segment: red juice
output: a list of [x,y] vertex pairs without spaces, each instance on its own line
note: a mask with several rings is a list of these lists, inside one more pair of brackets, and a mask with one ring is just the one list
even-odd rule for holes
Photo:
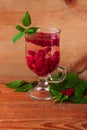
[[50,73],[54,71],[58,65],[60,60],[60,56],[59,43],[59,39],[60,39],[58,34],[56,33],[48,33],[38,32],[35,34],[28,35],[28,33],[25,37],[26,45],[26,62],[29,68],[35,73],[39,76],[45,76]]

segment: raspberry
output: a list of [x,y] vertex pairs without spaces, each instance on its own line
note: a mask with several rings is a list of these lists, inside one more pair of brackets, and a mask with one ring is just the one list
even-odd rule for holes
[[[38,33],[32,36],[32,35],[28,37],[25,37],[26,42],[30,42],[26,44],[33,44],[33,47],[35,43],[35,47],[36,49],[35,51],[31,50],[29,50],[27,51],[27,55],[28,55],[30,56],[26,56],[26,60],[28,67],[30,67],[32,70],[33,71],[40,76],[43,76],[48,74],[49,73],[50,73],[55,70],[59,63],[60,58],[60,54],[59,51],[55,51],[56,45],[57,46],[59,46],[59,36],[58,38],[57,34],[51,33],[45,33],[39,32],[41,33]],[[55,46],[54,49],[53,46],[54,46]],[[52,48],[52,51],[51,49]]]
[[61,92],[64,96],[66,94],[66,90],[62,90]]
[[28,50],[28,52],[27,53],[33,56],[34,54],[35,56],[36,52],[32,50]]
[[51,47],[47,47],[44,49],[45,55],[49,52],[51,51]]
[[29,37],[25,37],[25,41],[27,42],[31,42],[32,43],[43,47],[50,46],[56,46],[54,45],[59,46],[59,37],[55,34],[51,34],[45,33],[39,32],[41,33],[37,33],[35,36],[31,37],[33,36]]
[[60,92],[64,95],[71,96],[74,92],[74,88],[71,88],[67,90],[63,90]]
[[37,56],[42,58],[42,60],[44,56],[45,58],[45,53],[43,49],[39,50],[38,49]]

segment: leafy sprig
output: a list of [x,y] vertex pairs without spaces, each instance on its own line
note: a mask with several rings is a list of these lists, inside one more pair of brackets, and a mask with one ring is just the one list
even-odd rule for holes
[[[55,97],[54,101],[59,103],[68,102],[74,103],[77,104],[87,104],[87,99],[85,95],[87,94],[87,81],[86,81],[82,79],[80,79],[78,75],[74,73],[67,73],[66,78],[63,82],[59,83],[51,83],[50,86],[50,93],[52,97]],[[13,81],[6,83],[6,86],[13,89],[17,92],[26,92],[30,89],[34,87],[33,86],[36,82],[37,81],[29,82],[22,80],[23,81],[17,80],[17,81]],[[54,78],[56,78],[55,75]]]
[[26,92],[30,89],[32,88],[35,83],[35,81],[31,82],[28,82],[24,80],[17,80],[15,81],[7,82],[6,85],[8,87],[15,90],[17,92]]
[[36,33],[36,32],[38,28],[39,27],[30,27],[30,26],[32,22],[31,23],[31,18],[29,13],[30,12],[26,11],[22,19],[22,24],[23,26],[17,24],[15,27],[19,32],[19,33],[14,36],[12,40],[13,40],[14,44],[15,43],[23,36],[24,36],[25,33],[31,34]]
[[[87,103],[87,98],[85,96],[87,93],[87,81],[80,79],[78,75],[74,73],[67,73],[66,78],[64,81],[58,84],[51,84],[50,91],[55,95],[50,94],[53,96],[56,96],[55,101],[58,102],[65,102],[69,101],[67,102],[78,103]],[[74,91],[69,92],[70,90],[71,89]],[[56,94],[56,92],[61,92],[58,94]],[[66,91],[66,93],[63,93],[63,91]],[[62,94],[60,98],[60,93]]]

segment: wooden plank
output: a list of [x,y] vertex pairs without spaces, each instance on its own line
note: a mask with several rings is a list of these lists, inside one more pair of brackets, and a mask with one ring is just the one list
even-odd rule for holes
[[[46,101],[33,101],[28,100],[30,101],[0,101],[0,128],[3,129],[3,128],[6,129],[27,129],[32,130],[36,129],[45,130],[43,129],[50,130],[54,130],[58,129],[60,130],[62,129],[67,130],[67,129],[74,130],[72,129],[79,130],[77,129],[86,130],[87,128],[87,105],[79,105],[63,104],[65,105],[53,104],[52,102]],[[84,110],[83,108],[84,106]]]
[[24,130],[46,130],[64,130],[70,129],[68,130],[74,130],[72,129],[79,130],[77,129],[86,130],[87,128],[87,105],[63,104],[56,104],[52,101],[40,101],[34,100],[28,97],[27,93],[18,93],[14,92],[10,89],[5,86],[6,85],[1,84],[0,87],[0,129],[3,130],[13,130],[11,129],[19,130],[23,129]]
[[14,27],[15,24],[21,22],[21,17],[27,9],[31,14],[34,27],[35,26],[39,26],[50,27],[54,26],[61,29],[61,39],[60,48],[61,56],[60,65],[65,65],[69,71],[76,72],[80,74],[81,78],[87,79],[87,0],[81,1],[83,0],[55,0],[53,3],[53,0],[46,0],[42,1],[42,0],[37,1],[33,0],[29,1],[30,0],[22,0],[21,2],[17,0],[13,1],[11,0],[5,0],[7,1],[0,0],[0,49],[0,105],[0,130],[87,130],[87,105],[71,104],[56,104],[52,101],[40,101],[34,100],[28,97],[27,93],[21,93],[15,92],[11,89],[7,88],[4,84],[9,81],[20,79],[32,80],[37,78],[35,74],[26,66],[25,59],[24,41],[23,37],[15,46],[12,41],[12,38],[17,32]]
[[[35,2],[37,1],[31,0],[33,1],[26,0],[26,3],[24,0],[21,2],[16,0],[13,2],[10,0],[6,0],[8,1],[4,2],[0,0],[0,31],[1,29],[0,38],[0,49],[1,47],[0,54],[0,76],[11,76],[15,77],[18,76],[22,78],[24,77],[28,77],[33,76],[31,77],[36,77],[33,72],[29,70],[25,63],[25,55],[24,38],[21,39],[17,44],[18,45],[14,45],[12,41],[12,37],[17,33],[16,29],[14,27],[16,23],[20,24],[21,22],[21,18],[26,10],[30,10],[29,11],[32,17],[33,25],[36,26],[42,27],[42,26],[46,27],[50,27],[54,26],[58,28],[61,28],[61,37],[60,48],[61,56],[60,65],[64,65],[66,66],[68,71],[71,71],[74,65],[85,57],[87,56],[87,35],[86,37],[87,31],[87,1],[85,0],[84,1],[78,0],[63,0],[65,1],[55,0],[54,4],[52,0],[48,0],[40,1],[42,0]],[[86,79],[86,75],[85,70],[82,75],[83,76],[81,77]],[[45,5],[43,9],[42,5]],[[16,64],[18,65],[16,67],[15,63]],[[69,58],[69,59],[66,58],[70,57]]]
[[1,84],[0,87],[0,129],[12,129],[14,128],[15,130],[24,129],[29,129],[31,130],[38,129],[44,130],[44,129],[48,130],[52,130],[52,129],[56,130],[57,129],[61,130],[62,129],[66,130],[68,129],[72,130],[74,129],[78,130],[79,128],[83,130],[85,130],[87,127],[87,105],[63,104],[56,104],[52,101],[40,101],[34,100],[28,97],[27,93],[23,93],[13,92],[13,90],[6,87],[5,85]]

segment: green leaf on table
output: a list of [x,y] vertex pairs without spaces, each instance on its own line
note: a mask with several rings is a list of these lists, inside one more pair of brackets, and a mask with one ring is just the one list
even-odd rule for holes
[[[67,102],[69,102],[77,104],[87,104],[87,98],[85,97],[87,93],[87,81],[80,79],[77,74],[71,73],[67,73],[66,78],[63,82],[59,83],[51,83],[50,86],[50,93],[53,98],[54,96],[54,101],[57,102],[61,102],[61,103],[69,101]],[[28,82],[23,80],[22,81],[18,80],[16,81],[14,81],[6,83],[6,85],[10,88],[16,89],[14,90],[17,92],[27,92],[28,90],[33,88],[33,85],[37,85],[37,81]],[[74,88],[74,92],[71,96],[67,96],[66,93],[64,94],[63,95],[61,91],[63,90],[67,90],[71,88]]]
[[68,89],[72,87],[74,88],[78,86],[79,80],[79,78],[77,74],[73,73],[67,73],[65,80],[64,81],[63,80],[64,84],[63,88],[65,89]]
[[36,33],[36,32],[38,28],[39,27],[31,27],[27,29],[26,28],[25,33],[27,33],[31,34]]
[[54,101],[56,103],[61,101],[61,97],[56,97]]
[[54,102],[56,102],[60,101],[62,97],[62,93],[58,91],[57,91],[54,89],[50,89],[50,93],[52,97],[56,97],[55,98]]
[[81,84],[87,93],[87,81],[86,81],[82,79],[80,79],[79,84]]
[[56,96],[55,100],[54,101],[56,102],[61,101],[63,95],[61,95],[63,94],[59,92]]
[[31,18],[29,13],[27,12],[26,11],[22,19],[22,24],[26,27],[30,26],[31,24]]
[[28,83],[27,85],[22,86],[18,88],[17,87],[15,91],[18,92],[26,92],[33,87],[32,83]]
[[21,81],[19,80],[15,81],[12,81],[5,84],[7,86],[10,88],[16,89],[17,88],[24,84],[26,82],[23,80]]
[[80,101],[80,98],[84,97],[83,96],[84,90],[82,85],[77,85],[79,86],[75,88],[75,90],[74,97],[79,99]]
[[66,95],[63,95],[62,100],[61,98],[61,103],[62,103],[68,99],[70,97]]
[[58,91],[57,91],[54,89],[50,89],[50,92],[52,96],[62,97],[62,93]]
[[61,91],[64,87],[66,83],[65,79],[63,82],[59,83],[50,83],[50,89],[52,89],[56,91]]
[[78,103],[79,104],[87,104],[87,98],[84,97],[80,99]]
[[24,32],[20,32],[14,36],[12,40],[13,40],[14,44],[15,43],[24,35]]
[[72,82],[77,83],[79,80],[79,76],[75,73],[67,73],[66,78],[67,81],[71,83],[74,83]]
[[73,93],[73,97],[72,95],[69,100],[71,100],[71,102],[75,103],[79,103],[79,102],[84,96],[84,94],[85,90],[83,85],[82,84],[78,84],[78,86],[74,88],[75,90],[74,95]]
[[17,25],[15,26],[18,31],[24,32],[25,30],[25,28],[21,27],[23,26]]

